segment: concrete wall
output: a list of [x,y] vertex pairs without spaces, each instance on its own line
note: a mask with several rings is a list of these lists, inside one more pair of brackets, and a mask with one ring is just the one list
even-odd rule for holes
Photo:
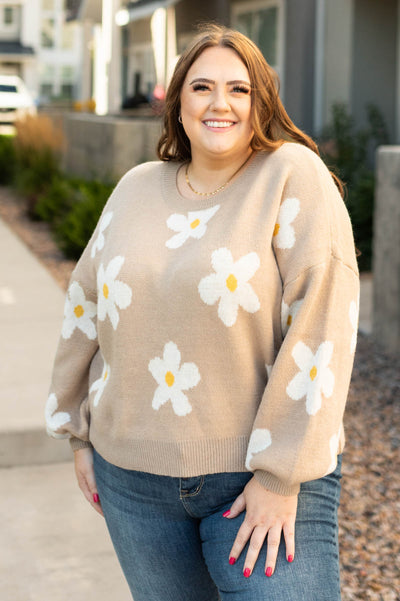
[[400,146],[383,146],[378,149],[377,156],[377,179],[375,203],[374,238],[373,271],[374,278],[373,317],[373,336],[377,342],[389,351],[395,353],[400,353]]
[[66,141],[66,150],[64,158],[64,168],[69,173],[87,178],[94,177],[118,179],[131,168],[135,165],[150,160],[156,160],[156,146],[161,130],[161,122],[155,118],[145,118],[129,119],[106,117],[99,117],[95,115],[68,114],[63,117],[63,125]]

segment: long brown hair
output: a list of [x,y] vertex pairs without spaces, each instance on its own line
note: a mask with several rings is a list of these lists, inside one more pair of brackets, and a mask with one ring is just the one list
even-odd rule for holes
[[[199,34],[179,58],[166,94],[163,132],[159,140],[157,148],[158,157],[164,161],[186,161],[191,159],[191,151],[190,142],[179,119],[180,113],[180,96],[184,81],[191,66],[204,50],[211,47],[225,47],[235,51],[248,70],[252,90],[251,99],[251,120],[254,133],[251,143],[251,148],[256,151],[274,151],[286,141],[292,141],[305,145],[319,155],[318,147],[312,139],[295,125],[288,115],[279,97],[279,81],[275,72],[268,64],[258,47],[248,38],[239,32],[220,25],[211,23],[202,26]],[[343,187],[339,179],[333,173],[332,176],[343,196]]]

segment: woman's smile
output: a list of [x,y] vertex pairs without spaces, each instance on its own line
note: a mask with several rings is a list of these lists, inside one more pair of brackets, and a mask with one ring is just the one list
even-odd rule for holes
[[215,120],[207,120],[203,121],[204,125],[209,129],[213,130],[217,130],[219,132],[217,133],[222,132],[233,127],[236,123],[237,122],[231,121],[221,120],[217,120],[213,119]]

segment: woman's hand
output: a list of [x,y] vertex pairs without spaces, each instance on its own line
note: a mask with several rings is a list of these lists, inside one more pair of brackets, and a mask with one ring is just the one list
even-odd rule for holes
[[93,464],[93,450],[90,448],[85,448],[74,451],[75,471],[80,489],[81,489],[85,497],[97,512],[104,517],[96,485]]
[[229,562],[234,564],[248,541],[250,542],[244,565],[244,574],[247,578],[251,574],[267,534],[267,554],[265,566],[265,574],[270,577],[274,572],[282,531],[284,536],[286,548],[286,557],[289,562],[293,561],[295,549],[294,534],[297,505],[297,495],[291,496],[283,496],[272,492],[266,489],[253,477],[248,483],[242,492],[233,503],[229,514],[225,512],[224,517],[231,519],[237,517],[242,511],[246,510],[246,516],[238,532],[230,554]]

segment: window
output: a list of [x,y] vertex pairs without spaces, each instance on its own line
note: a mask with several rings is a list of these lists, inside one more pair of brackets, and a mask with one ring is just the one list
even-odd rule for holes
[[68,65],[64,65],[61,70],[61,97],[68,99],[72,99],[74,95],[74,91],[75,83],[74,79],[75,77],[75,71],[73,66]]
[[10,6],[5,6],[4,9],[3,17],[3,21],[5,25],[10,25],[14,24],[15,19],[14,12],[14,8]]
[[282,43],[280,29],[281,14],[282,10],[279,1],[264,0],[266,1],[245,2],[238,3],[233,5],[233,21],[234,27],[243,33],[255,42],[262,52],[268,63],[279,72],[282,68],[281,62],[280,49]]
[[0,84],[0,92],[11,93],[17,93],[18,91],[16,85],[6,84]]
[[53,87],[52,84],[42,83],[40,87],[40,94],[42,98],[42,101],[47,101],[51,99],[53,91]]
[[41,74],[41,78],[40,93],[43,98],[49,100],[53,95],[53,84],[55,76],[55,69],[53,65],[48,65],[44,64],[46,65],[42,65]]
[[62,48],[67,49],[73,49],[74,47],[74,36],[75,28],[73,24],[69,23],[64,23],[62,29]]
[[55,24],[54,19],[48,18],[42,19],[41,43],[42,48],[53,48],[55,44]]

